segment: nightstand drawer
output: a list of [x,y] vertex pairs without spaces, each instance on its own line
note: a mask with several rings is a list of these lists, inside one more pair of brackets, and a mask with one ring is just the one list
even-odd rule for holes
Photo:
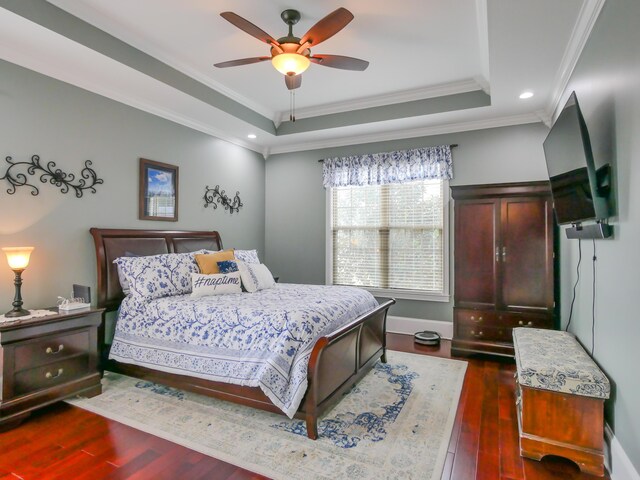
[[14,395],[18,396],[38,390],[53,387],[70,381],[89,373],[89,357],[87,353],[65,360],[26,370],[16,373],[14,377]]
[[88,330],[76,330],[62,334],[46,336],[16,346],[14,352],[15,370],[16,372],[60,361],[78,354],[90,351],[90,335]]

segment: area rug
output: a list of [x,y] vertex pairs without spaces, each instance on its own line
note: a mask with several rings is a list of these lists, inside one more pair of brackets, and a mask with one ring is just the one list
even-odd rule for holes
[[276,479],[439,479],[442,472],[466,369],[467,362],[389,351],[387,364],[378,363],[319,423],[319,440],[308,440],[304,422],[144,381],[108,372],[103,379],[103,394],[92,398],[69,400],[71,404],[257,473]]

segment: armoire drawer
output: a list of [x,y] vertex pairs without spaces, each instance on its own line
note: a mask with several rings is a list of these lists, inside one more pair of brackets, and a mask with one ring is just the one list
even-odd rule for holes
[[519,327],[542,328],[553,328],[553,317],[544,315],[521,313],[504,312],[498,314],[498,320],[501,325],[507,326],[513,328]]
[[475,326],[497,326],[497,319],[496,312],[488,310],[455,309],[455,318],[456,324],[472,327]]
[[456,327],[456,338],[460,340],[485,341],[498,342],[510,342],[512,333],[511,328],[505,327],[498,327],[482,325],[470,326],[469,325],[457,324]]

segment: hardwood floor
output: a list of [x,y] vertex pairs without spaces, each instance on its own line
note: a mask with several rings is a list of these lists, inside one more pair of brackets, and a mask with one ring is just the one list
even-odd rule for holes
[[[261,476],[72,406],[61,403],[37,412],[20,427],[0,434],[0,480],[14,479],[218,479],[222,480],[263,479]],[[514,398],[513,364],[484,358],[470,359],[443,474],[442,480],[537,480],[560,479],[585,480],[599,478],[581,474],[573,463],[559,458],[546,458],[541,462],[520,458],[518,450],[518,438]],[[450,342],[444,341],[439,348],[415,345],[411,336],[388,334],[388,345],[390,349],[450,358]]]

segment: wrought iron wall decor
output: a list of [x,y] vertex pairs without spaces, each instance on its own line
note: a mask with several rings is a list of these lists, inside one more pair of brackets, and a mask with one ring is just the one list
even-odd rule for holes
[[213,209],[217,209],[219,204],[223,206],[225,210],[229,210],[229,213],[232,214],[239,211],[243,204],[241,201],[239,192],[236,192],[235,196],[233,199],[225,194],[225,191],[219,189],[219,185],[217,185],[213,188],[205,187],[205,193],[203,197],[205,204],[205,208],[211,205]]
[[81,198],[86,190],[92,193],[96,193],[95,186],[103,183],[103,180],[98,178],[96,172],[91,168],[92,162],[86,159],[84,168],[80,171],[80,178],[76,179],[76,175],[64,172],[56,166],[56,162],[50,161],[42,166],[39,155],[33,155],[30,161],[24,161],[20,162],[14,161],[10,155],[4,158],[9,165],[0,180],[7,180],[10,185],[6,192],[11,195],[15,193],[18,187],[30,187],[32,196],[36,196],[40,193],[38,187],[31,183],[29,177],[32,176],[40,175],[39,180],[44,184],[48,183],[60,188],[61,193],[66,194],[69,190],[73,190],[77,198]]

